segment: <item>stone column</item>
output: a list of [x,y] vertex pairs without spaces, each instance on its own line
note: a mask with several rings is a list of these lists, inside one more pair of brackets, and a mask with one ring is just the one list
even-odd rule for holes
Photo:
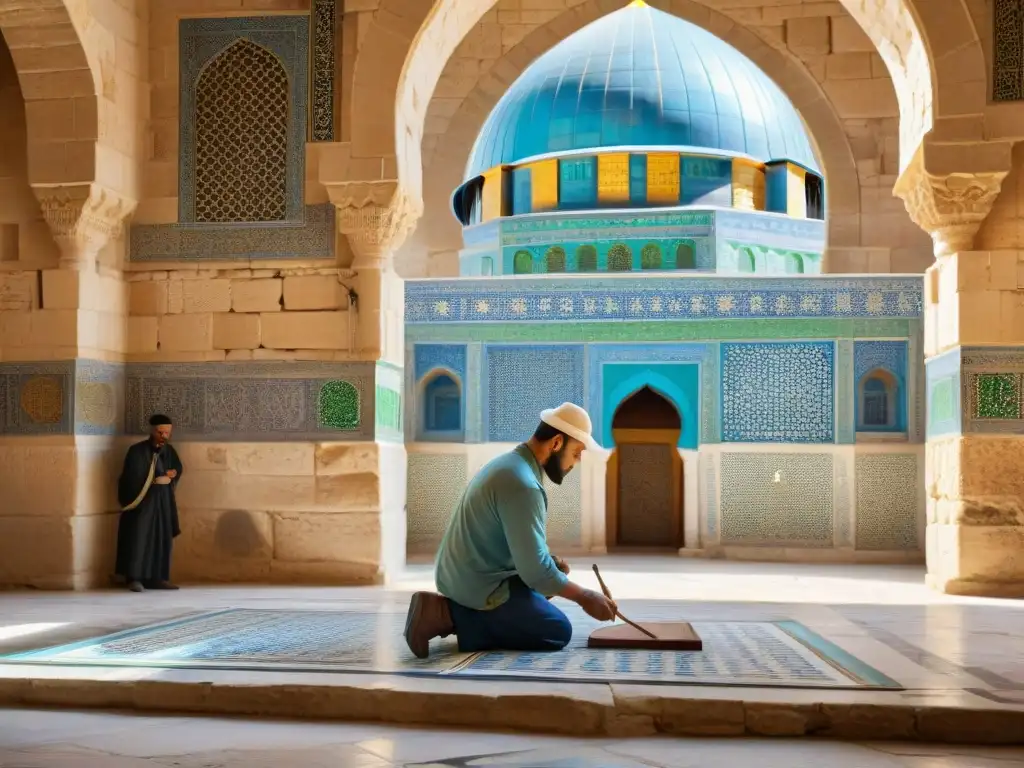
[[331,201],[336,206],[339,231],[346,236],[354,257],[351,267],[357,299],[352,308],[354,329],[353,354],[357,359],[375,363],[375,430],[381,514],[380,535],[382,576],[385,584],[404,567],[406,552],[406,493],[407,459],[404,443],[402,405],[404,394],[404,283],[394,269],[394,254],[414,227],[422,209],[420,204],[406,195],[396,182],[328,184]]
[[51,557],[42,585],[81,588],[107,584],[112,571],[117,514],[116,480],[122,458],[117,440],[123,405],[127,292],[115,247],[124,235],[126,221],[134,209],[136,202],[95,184],[34,187],[44,217],[61,253],[57,269],[41,269],[39,307],[29,318],[35,354],[55,370],[62,371],[64,414],[62,422],[65,443],[60,458],[53,456],[47,470],[70,479],[65,490],[67,497],[60,509],[50,509],[50,514],[67,515],[58,537],[38,542],[50,552],[61,550],[63,563]]
[[[940,162],[929,163],[927,153],[919,153],[898,181],[894,193],[902,198],[913,220],[933,237],[937,262],[925,273],[925,344],[928,416],[926,438],[927,533],[926,537],[927,581],[933,588],[947,593],[993,596],[1024,596],[1024,425],[1021,396],[1024,352],[1024,269],[1015,250],[977,251],[974,243],[980,227],[991,210],[1009,168],[1008,148],[1003,161],[974,166],[973,172],[952,172]],[[991,145],[971,155],[977,159],[992,158]]]

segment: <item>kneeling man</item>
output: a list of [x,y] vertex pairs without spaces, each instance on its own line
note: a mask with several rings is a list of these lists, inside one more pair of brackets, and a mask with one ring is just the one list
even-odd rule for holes
[[583,450],[593,446],[591,419],[583,408],[567,402],[560,407],[543,411],[532,439],[487,464],[467,486],[448,526],[437,557],[434,577],[440,594],[420,592],[413,595],[407,617],[404,638],[417,658],[427,658],[430,639],[456,634],[460,652],[493,650],[556,651],[565,647],[572,637],[572,626],[564,613],[547,600],[554,595],[576,602],[592,617],[603,622],[613,619],[617,606],[601,594],[581,587],[568,580],[568,566],[550,554],[546,540],[547,500],[541,472],[558,485],[580,460]]

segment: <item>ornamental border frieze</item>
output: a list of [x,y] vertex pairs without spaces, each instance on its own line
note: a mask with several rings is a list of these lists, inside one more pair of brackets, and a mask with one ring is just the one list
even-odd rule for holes
[[500,241],[501,247],[510,247],[522,245],[538,245],[552,243],[575,242],[591,242],[598,240],[666,239],[685,237],[710,237],[714,231],[710,226],[668,226],[641,228],[584,229],[549,231],[522,235],[502,234]]
[[690,319],[919,318],[923,310],[923,282],[918,278],[865,280],[769,279],[618,280],[614,279],[577,281],[506,278],[453,283],[449,281],[406,281],[406,323],[525,322],[568,320],[586,322],[616,320],[648,321]]

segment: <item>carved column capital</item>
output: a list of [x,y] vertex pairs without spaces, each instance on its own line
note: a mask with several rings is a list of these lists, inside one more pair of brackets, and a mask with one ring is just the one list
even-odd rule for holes
[[336,206],[339,231],[346,236],[355,256],[354,267],[365,266],[382,266],[389,261],[394,251],[398,249],[415,226],[422,213],[422,202],[411,198],[394,182],[346,182],[327,186],[331,201]]
[[958,252],[972,250],[977,233],[1000,192],[1002,182],[1007,174],[1004,170],[973,173],[951,173],[939,175],[927,172],[919,156],[905,169],[894,187],[893,194],[902,199],[912,220],[932,236],[936,258],[941,258]]
[[99,185],[89,185],[53,186],[35,186],[34,191],[41,206],[42,213],[61,252],[61,265],[70,268],[90,267],[95,264],[97,255],[104,246],[122,237],[125,223],[135,208],[137,203]]

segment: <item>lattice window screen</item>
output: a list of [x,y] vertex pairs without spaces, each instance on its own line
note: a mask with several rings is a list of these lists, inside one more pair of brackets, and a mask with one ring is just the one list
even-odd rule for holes
[[286,205],[289,102],[289,83],[285,68],[274,54],[243,38],[234,43],[213,60],[201,74],[196,87],[196,158],[195,221],[208,223],[281,221],[286,219]]

